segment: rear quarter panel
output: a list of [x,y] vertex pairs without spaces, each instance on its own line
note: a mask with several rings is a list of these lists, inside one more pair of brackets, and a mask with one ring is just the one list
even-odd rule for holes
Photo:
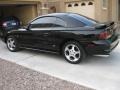
[[58,30],[58,28],[51,30],[52,35],[54,42],[53,42],[56,46],[55,50],[56,49],[59,50],[61,46],[62,45],[66,42],[70,40],[74,40],[78,41],[81,45],[85,46],[87,43],[91,43],[92,41],[97,40],[97,35],[101,32],[103,31],[101,30],[95,30],[94,28],[88,27],[82,27],[84,28],[80,27],[75,27],[77,28],[59,28]]

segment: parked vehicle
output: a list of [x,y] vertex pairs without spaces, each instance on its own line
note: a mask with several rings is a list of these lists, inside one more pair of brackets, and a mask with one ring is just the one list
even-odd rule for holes
[[26,48],[40,50],[42,51],[57,52],[63,55],[67,61],[73,64],[76,64],[81,62],[81,61],[87,54],[92,55],[107,55],[117,46],[119,42],[118,40],[118,36],[116,32],[116,27],[114,22],[103,23],[99,23],[99,22],[84,16],[72,13],[52,13],[54,14],[50,14],[38,17],[31,21],[26,28],[22,28],[18,30],[10,31],[8,32],[6,36],[4,36],[4,40],[7,45],[8,49],[13,52],[17,51],[21,48]]
[[13,16],[9,16],[9,17],[2,18],[0,21],[0,36],[2,36],[7,33],[7,32],[11,30],[20,28],[20,21],[17,17]]

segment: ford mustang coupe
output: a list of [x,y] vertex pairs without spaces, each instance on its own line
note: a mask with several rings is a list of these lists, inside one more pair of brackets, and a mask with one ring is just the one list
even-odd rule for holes
[[50,52],[56,52],[62,54],[69,63],[75,64],[80,63],[83,58],[87,55],[107,55],[117,46],[119,42],[118,40],[118,36],[116,32],[116,26],[114,22],[101,23],[99,22],[84,16],[78,14],[72,13],[55,13],[51,14],[40,16],[31,21],[26,28],[21,28],[17,30],[13,30],[9,31],[5,34],[3,39],[6,44],[8,49],[13,52],[17,51],[21,48],[32,49]]

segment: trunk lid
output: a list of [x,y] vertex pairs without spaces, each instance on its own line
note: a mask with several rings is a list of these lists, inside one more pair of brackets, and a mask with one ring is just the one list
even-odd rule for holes
[[102,31],[99,36],[101,37],[99,38],[108,39],[110,38],[114,35],[116,35],[117,26],[116,25],[114,22],[107,22],[105,23],[100,23],[95,26],[96,30],[97,29],[103,30]]

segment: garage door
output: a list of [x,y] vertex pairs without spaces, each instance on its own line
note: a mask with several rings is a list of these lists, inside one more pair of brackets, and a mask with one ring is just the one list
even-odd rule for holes
[[88,0],[90,1],[84,1],[74,2],[70,2],[66,3],[66,12],[70,12],[77,13],[87,16],[94,19],[95,17],[95,8],[94,1],[92,0]]

